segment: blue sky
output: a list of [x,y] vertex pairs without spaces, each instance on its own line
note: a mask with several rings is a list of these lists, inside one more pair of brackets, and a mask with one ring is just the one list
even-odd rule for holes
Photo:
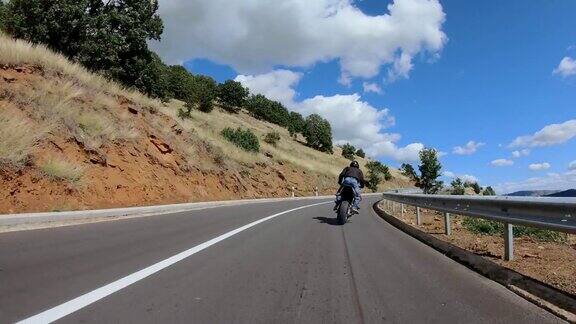
[[[189,49],[173,50],[171,46],[159,44],[159,51],[166,59],[182,61],[191,72],[210,75],[219,81],[236,78],[256,92],[263,93],[281,101],[291,109],[305,113],[320,113],[330,120],[334,119],[338,142],[349,141],[365,148],[383,162],[395,166],[404,161],[414,160],[414,151],[424,144],[445,153],[441,159],[449,181],[452,174],[476,177],[484,185],[493,185],[501,192],[523,189],[576,187],[576,165],[569,171],[569,164],[576,159],[576,127],[570,121],[576,119],[576,24],[576,1],[566,0],[502,1],[418,0],[376,1],[318,0],[318,7],[296,0],[293,6],[277,13],[289,17],[278,27],[273,19],[261,21],[259,9],[273,17],[274,10],[256,0],[250,0],[250,8],[231,8],[229,13],[214,12],[205,4],[184,1],[162,11],[166,27],[167,43],[190,41]],[[212,26],[209,21],[188,22],[190,29],[175,28],[169,21],[181,19],[173,13],[199,8],[190,6],[201,6],[204,16],[229,14],[226,19],[232,27]],[[306,27],[316,23],[318,30],[330,26],[319,35],[293,22],[308,21]],[[198,38],[198,34],[189,30],[212,30],[219,37]],[[551,124],[561,124],[544,129],[538,136],[520,139],[516,147],[508,147],[517,137],[532,135]],[[317,20],[309,12],[329,12],[335,19]],[[237,43],[223,39],[222,34],[234,39],[236,29],[242,30]],[[294,36],[288,31],[267,32],[284,26],[299,34]],[[457,146],[463,147],[470,141],[474,141],[467,151],[458,153]],[[337,121],[348,118],[355,132]],[[357,113],[347,117],[347,104]],[[513,157],[511,152],[524,150],[521,157]],[[406,54],[409,64],[403,64],[402,53]],[[371,17],[381,17],[380,21],[368,21]],[[250,9],[250,15],[237,14]],[[379,91],[366,91],[365,85]],[[474,150],[475,143],[482,143]]]

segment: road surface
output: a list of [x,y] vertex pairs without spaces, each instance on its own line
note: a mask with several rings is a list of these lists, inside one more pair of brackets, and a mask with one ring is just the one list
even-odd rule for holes
[[49,229],[0,234],[0,323],[21,321],[42,322],[56,319],[63,323],[168,323],[424,323],[555,323],[561,320],[417,241],[378,218],[370,208],[377,198],[373,197],[363,201],[361,213],[344,226],[337,226],[329,203],[303,207],[324,201],[289,201],[231,206],[190,212]]

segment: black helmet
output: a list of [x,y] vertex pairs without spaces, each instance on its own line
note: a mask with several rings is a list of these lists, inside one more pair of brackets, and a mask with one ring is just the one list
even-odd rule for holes
[[359,163],[357,161],[353,161],[350,163],[350,167],[360,168],[359,167]]

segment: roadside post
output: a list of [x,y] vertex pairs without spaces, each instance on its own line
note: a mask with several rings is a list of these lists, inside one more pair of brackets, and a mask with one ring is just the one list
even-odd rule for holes
[[451,234],[451,226],[450,217],[450,213],[445,213],[444,215],[445,233],[446,235],[450,236]]
[[509,223],[505,223],[505,250],[504,257],[505,261],[512,261],[514,258],[514,242],[513,225]]
[[420,207],[416,207],[417,225],[420,226],[421,224],[421,216]]

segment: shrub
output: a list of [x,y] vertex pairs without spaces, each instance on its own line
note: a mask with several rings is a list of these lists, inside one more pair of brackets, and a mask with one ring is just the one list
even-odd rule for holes
[[333,150],[332,137],[331,126],[329,122],[320,116],[316,114],[312,114],[307,117],[305,121],[305,128],[303,134],[307,141],[307,145],[314,149],[332,154]]
[[494,190],[491,186],[487,186],[484,190],[482,194],[485,196],[495,196],[496,194]]
[[233,143],[237,146],[246,151],[253,152],[259,152],[260,146],[257,136],[249,129],[244,130],[240,127],[234,130],[234,129],[227,127],[221,133],[224,138]]
[[356,150],[355,147],[348,143],[342,146],[342,156],[347,159],[352,160],[354,160]]
[[63,159],[59,158],[51,158],[41,166],[41,169],[45,175],[53,179],[58,180],[66,180],[72,183],[77,183],[81,178],[84,172],[83,168],[75,165]]
[[358,149],[355,154],[357,156],[363,158],[367,157],[366,156],[365,152],[361,149]]
[[451,194],[454,195],[464,195],[465,193],[465,187],[461,179],[459,178],[455,178],[451,183],[452,191],[451,189]]
[[[476,234],[489,235],[499,235],[503,234],[505,229],[503,223],[472,217],[464,217],[462,224],[465,228]],[[516,237],[527,236],[540,241],[552,242],[565,242],[567,238],[566,234],[554,231],[522,226],[514,226],[513,230]]]
[[245,102],[249,94],[248,89],[244,87],[241,83],[233,80],[228,80],[223,83],[218,85],[217,91],[217,95],[224,108],[230,112],[237,113],[241,108],[245,106]]
[[274,132],[270,132],[266,134],[264,140],[265,142],[274,146],[276,146],[278,142],[279,142],[281,138],[279,133],[275,131]]

